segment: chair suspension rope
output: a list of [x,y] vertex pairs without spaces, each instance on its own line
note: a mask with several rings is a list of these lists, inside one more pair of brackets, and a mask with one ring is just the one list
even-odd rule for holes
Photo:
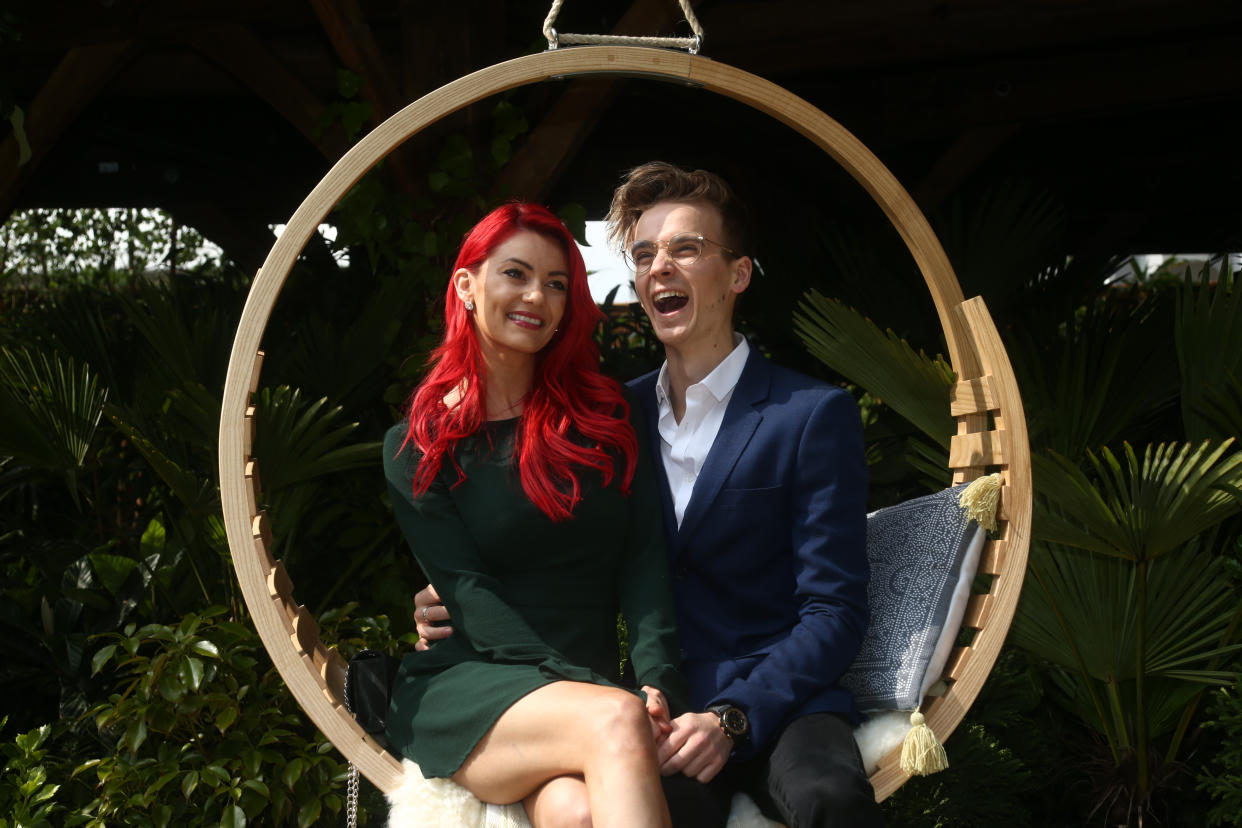
[[548,15],[543,24],[543,33],[548,42],[548,50],[555,50],[561,45],[611,45],[644,46],[687,49],[690,54],[698,54],[701,47],[704,35],[702,27],[694,13],[689,0],[678,0],[686,20],[694,33],[694,37],[675,37],[635,36],[558,33],[553,25],[565,0],[553,0]]

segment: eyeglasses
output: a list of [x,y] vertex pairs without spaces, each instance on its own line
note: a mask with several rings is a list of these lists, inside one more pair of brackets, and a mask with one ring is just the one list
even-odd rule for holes
[[628,265],[634,269],[636,274],[644,274],[650,270],[658,252],[662,248],[666,250],[668,255],[678,266],[685,267],[694,264],[702,255],[705,244],[714,244],[733,257],[737,255],[734,251],[717,242],[707,239],[698,233],[678,233],[666,241],[637,240],[623,254]]

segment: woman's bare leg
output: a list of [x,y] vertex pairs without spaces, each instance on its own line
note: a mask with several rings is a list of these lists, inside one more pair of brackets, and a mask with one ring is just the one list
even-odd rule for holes
[[534,828],[593,828],[587,789],[583,778],[578,776],[560,776],[547,782],[523,800],[525,810]]
[[561,681],[542,687],[519,700],[499,718],[452,778],[484,801],[513,802],[524,799],[543,784],[559,776],[583,776],[595,828],[668,828],[670,821],[660,784],[651,725],[642,699],[626,691],[584,683]]

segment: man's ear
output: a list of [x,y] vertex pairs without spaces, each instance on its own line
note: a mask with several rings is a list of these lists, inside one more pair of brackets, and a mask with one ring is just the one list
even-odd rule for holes
[[473,276],[470,271],[465,268],[459,268],[453,275],[453,282],[454,288],[457,294],[462,301],[472,299],[472,288]]
[[734,277],[731,285],[731,289],[735,294],[740,294],[746,290],[750,283],[753,266],[753,260],[747,256],[743,256],[736,260],[734,264]]

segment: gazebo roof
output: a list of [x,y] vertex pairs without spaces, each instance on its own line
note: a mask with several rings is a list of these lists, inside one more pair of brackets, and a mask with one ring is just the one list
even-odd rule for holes
[[[806,98],[851,129],[893,169],[926,210],[981,176],[1037,181],[1063,205],[1077,245],[1117,252],[1216,251],[1242,243],[1242,156],[1236,150],[1242,127],[1242,5],[1232,0],[1080,0],[1031,4],[886,0],[824,3],[817,0],[700,0],[694,5],[706,32],[704,55],[761,75]],[[331,109],[341,98],[339,69],[347,68],[364,81],[360,93],[378,120],[438,85],[478,68],[540,48],[546,3],[481,0],[435,4],[401,0],[189,0],[177,3],[95,0],[66,13],[62,4],[26,2],[0,16],[0,100],[21,107],[32,155],[20,168],[15,137],[0,142],[0,216],[31,206],[160,206],[199,229],[245,267],[255,267],[271,242],[266,225],[283,221],[349,143]],[[546,200],[577,200],[598,214],[621,169],[650,157],[714,165],[731,174],[793,187],[811,184],[831,203],[840,183],[790,135],[733,106],[642,79],[582,79],[544,85],[516,96],[532,127],[495,191]],[[562,32],[684,33],[675,0],[567,2],[557,26]],[[403,186],[415,191],[426,182],[416,147],[392,165]],[[486,112],[467,110],[444,128],[481,133]]]

